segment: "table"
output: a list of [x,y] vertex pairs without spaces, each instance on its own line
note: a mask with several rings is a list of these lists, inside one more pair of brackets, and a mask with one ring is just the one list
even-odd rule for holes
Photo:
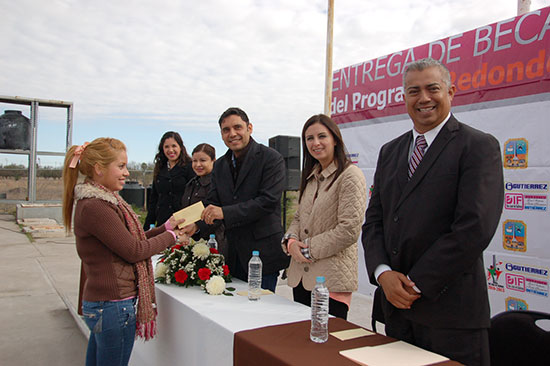
[[[260,365],[265,366],[292,366],[313,365],[320,366],[324,365],[331,366],[335,365],[342,366],[358,366],[354,362],[339,354],[339,351],[366,346],[373,346],[380,345],[395,341],[395,339],[378,334],[345,341],[341,341],[330,335],[328,341],[322,344],[317,344],[309,340],[310,321],[300,321],[295,323],[272,326],[235,333],[234,350],[234,366]],[[358,328],[358,326],[339,318],[329,318],[329,332]],[[449,366],[462,364],[454,361],[445,361],[433,365]]]
[[224,366],[233,364],[233,343],[235,333],[245,330],[306,320],[310,319],[310,308],[276,295],[263,295],[259,301],[251,302],[247,297],[236,295],[236,292],[248,289],[246,283],[235,278],[228,286],[237,288],[233,296],[209,296],[199,287],[184,288],[173,285],[155,284],[158,309],[157,323],[158,327],[158,334],[152,341],[144,342],[140,339],[136,340],[130,361],[130,366],[171,365]]

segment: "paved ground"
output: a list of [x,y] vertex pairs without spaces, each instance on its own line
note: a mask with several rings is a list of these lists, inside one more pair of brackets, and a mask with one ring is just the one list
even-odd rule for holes
[[[32,241],[22,232],[12,215],[0,214],[0,302],[0,366],[50,366],[83,365],[87,342],[85,326],[76,313],[80,262],[75,249],[74,237],[36,239]],[[370,328],[371,299],[358,293],[354,294],[348,321]],[[291,298],[292,292],[285,281],[278,281],[277,294]]]

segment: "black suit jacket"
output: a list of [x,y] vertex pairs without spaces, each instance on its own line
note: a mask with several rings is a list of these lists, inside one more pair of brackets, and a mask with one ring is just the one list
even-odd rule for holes
[[[421,298],[414,302],[410,310],[400,310],[405,317],[413,321],[433,327],[452,328],[477,328],[488,327],[490,314],[482,254],[495,233],[503,207],[503,175],[499,143],[494,137],[459,122],[452,115],[430,146],[412,178],[408,180],[407,170],[409,149],[412,141],[412,130],[386,144],[381,148],[374,179],[374,187],[366,214],[362,237],[370,283],[377,284],[374,273],[379,264],[385,264],[411,278],[422,292]],[[396,309],[384,297],[382,302],[384,313],[389,314]]]
[[[236,264],[237,255],[243,270],[247,273],[247,265],[253,250],[259,250],[263,266],[263,275],[272,274],[288,266],[289,258],[283,252],[280,244],[283,234],[281,222],[281,196],[284,188],[285,172],[284,160],[278,152],[251,139],[249,149],[242,164],[236,183],[234,184],[230,168],[232,151],[228,150],[226,154],[215,162],[211,182],[211,188],[207,197],[207,203],[222,207],[229,255],[228,262],[231,270]],[[205,222],[201,222],[198,225],[200,229]]]

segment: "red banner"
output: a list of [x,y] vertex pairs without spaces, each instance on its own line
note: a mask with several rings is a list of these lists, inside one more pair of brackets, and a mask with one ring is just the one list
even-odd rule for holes
[[338,124],[384,117],[406,113],[402,83],[402,74],[407,65],[413,61],[427,57],[431,57],[444,63],[451,71],[452,83],[456,85],[457,90],[452,106],[458,106],[550,92],[550,6],[513,18],[488,25],[463,33],[337,70],[333,73],[332,116]]

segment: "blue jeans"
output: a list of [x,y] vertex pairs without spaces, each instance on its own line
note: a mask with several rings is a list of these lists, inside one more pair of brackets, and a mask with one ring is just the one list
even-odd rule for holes
[[127,366],[134,343],[136,328],[136,310],[135,312],[136,298],[120,301],[105,301],[93,302],[83,301],[82,309],[85,322],[91,332],[89,339],[86,357],[86,366]]

